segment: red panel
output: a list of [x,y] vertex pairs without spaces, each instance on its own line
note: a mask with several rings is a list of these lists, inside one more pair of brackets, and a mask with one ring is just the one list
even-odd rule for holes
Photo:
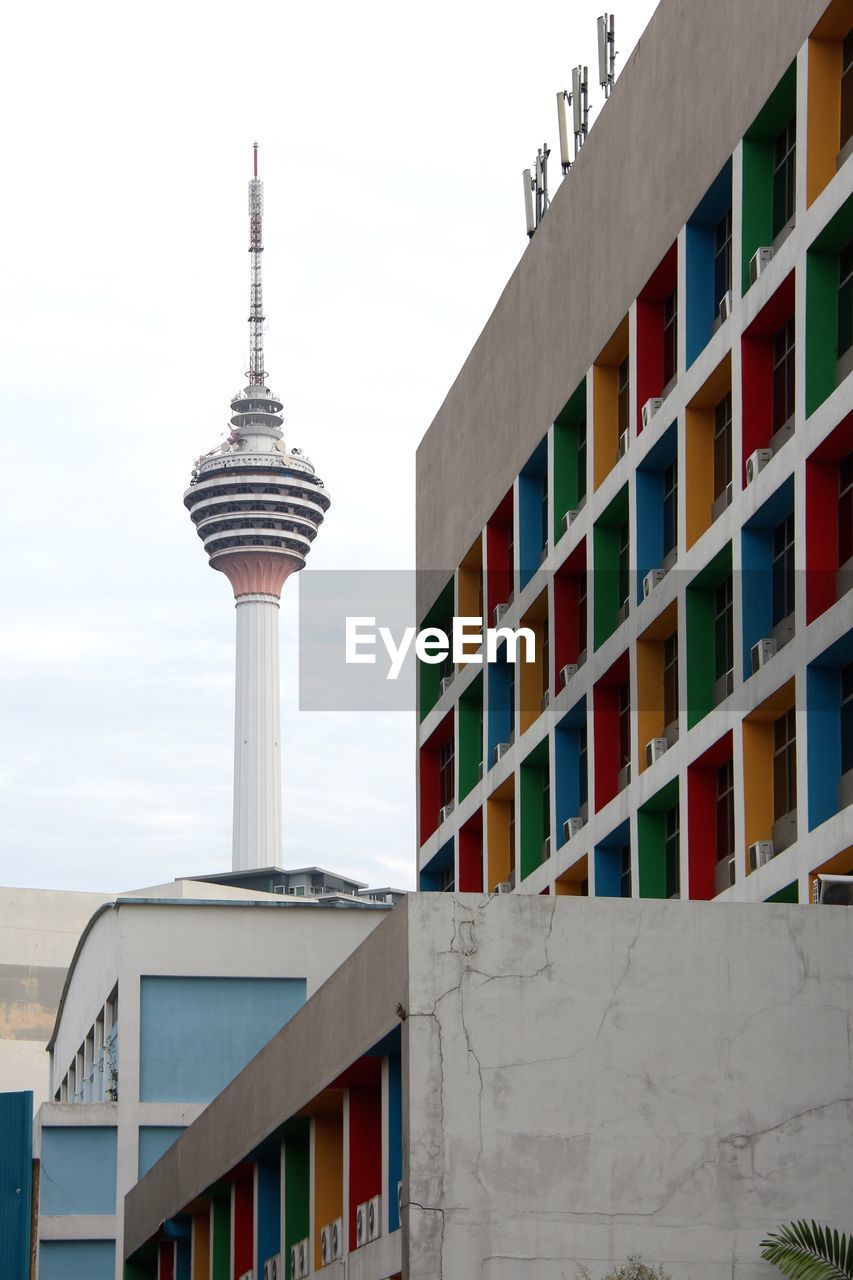
[[594,730],[593,736],[595,771],[595,809],[600,811],[617,793],[619,762],[618,702],[617,689],[599,683],[594,687],[593,696]]
[[175,1246],[173,1242],[160,1243],[158,1250],[158,1280],[174,1280],[174,1272]]
[[482,810],[478,810],[474,816],[459,830],[459,892],[483,892],[483,852],[482,829]]
[[430,737],[421,749],[419,759],[420,801],[420,841],[422,845],[437,828],[440,805],[439,767],[440,759],[440,750],[453,734],[454,726],[454,712],[452,709]]
[[248,1271],[252,1270],[254,1263],[254,1186],[253,1179],[243,1179],[233,1182],[233,1275],[235,1280]]
[[490,522],[486,528],[486,587],[488,619],[486,625],[492,625],[495,606],[508,600],[512,588],[511,569],[509,562],[509,526]]
[[356,1215],[358,1205],[380,1193],[382,1188],[382,1120],[381,1089],[351,1089],[349,1095],[349,1249],[356,1248]]
[[648,399],[660,395],[663,387],[663,340],[664,324],[663,305],[658,302],[637,300],[637,434],[642,432],[642,408]]
[[768,301],[745,332],[746,339],[771,338],[794,313],[795,305],[795,278],[793,270]]
[[688,769],[688,852],[689,898],[707,901],[715,896],[714,880],[716,860],[716,772],[712,769],[693,766]]
[[640,298],[645,301],[655,301],[662,302],[675,290],[677,283],[677,243],[675,241],[640,293]]
[[773,360],[772,343],[767,339],[748,339],[744,337],[742,347],[742,383],[743,405],[742,417],[743,431],[742,484],[746,484],[746,461],[755,449],[767,446],[772,434],[772,370]]
[[586,544],[584,539],[554,574],[554,624],[555,632],[553,656],[554,662],[552,686],[559,690],[559,671],[564,665],[577,662],[579,652],[586,637],[580,637],[578,629],[578,591],[580,574],[586,574]]
[[838,568],[838,471],[837,465],[806,460],[806,594],[807,624],[811,622],[836,602],[836,572]]

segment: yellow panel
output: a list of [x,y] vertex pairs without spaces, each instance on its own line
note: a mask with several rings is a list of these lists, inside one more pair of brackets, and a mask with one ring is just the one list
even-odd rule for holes
[[580,859],[564,872],[555,882],[554,888],[556,896],[581,896],[581,882],[588,879],[588,856],[584,855]]
[[210,1254],[210,1239],[211,1231],[210,1224],[211,1206],[206,1210],[193,1214],[192,1227],[192,1280],[210,1280],[211,1259]]
[[812,32],[814,38],[829,40],[843,40],[853,25],[853,0],[832,0]]
[[664,724],[663,692],[664,648],[662,641],[639,639],[637,643],[638,699],[638,750],[640,772],[646,769],[645,746],[652,738],[663,736]]
[[714,444],[715,418],[713,410],[687,408],[686,413],[686,453],[685,457],[687,489],[686,538],[688,547],[692,546],[711,524],[711,510],[714,499]]
[[835,174],[840,138],[840,116],[842,49],[840,41],[810,39],[808,51],[808,108],[807,131],[807,205],[811,205]]
[[527,616],[523,620],[522,625],[533,630],[535,637],[535,648],[534,661],[529,662],[522,660],[526,653],[526,647],[523,642],[519,643],[517,654],[517,668],[520,695],[519,712],[521,732],[524,733],[538,718],[542,711],[541,705],[543,685],[542,665],[543,657],[543,632],[547,625],[546,620],[535,620]]
[[321,1267],[321,1228],[341,1216],[343,1211],[343,1127],[341,1113],[315,1115],[313,1119],[314,1147],[314,1200],[315,1270]]
[[[743,724],[745,836],[746,849],[756,841],[771,839],[774,818],[773,811],[773,725],[771,721],[745,720]],[[748,861],[745,870],[749,872]]]
[[615,465],[618,453],[618,367],[595,364],[593,368],[593,409],[594,431],[593,457],[594,473],[594,487],[598,488]]
[[809,902],[813,901],[815,879],[818,874],[833,875],[846,875],[853,874],[853,846],[849,846],[845,850],[829,859],[809,873]]
[[511,800],[505,799],[488,798],[487,805],[488,844],[488,892],[494,892],[495,886],[510,879],[511,866],[510,835],[510,812]]

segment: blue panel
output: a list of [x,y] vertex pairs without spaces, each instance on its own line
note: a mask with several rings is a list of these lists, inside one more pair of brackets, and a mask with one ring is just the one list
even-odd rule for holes
[[20,1092],[0,1093],[0,1243],[0,1280],[18,1280],[28,1273],[30,1242],[33,1096],[30,1091]]
[[305,978],[255,978],[159,977],[144,976],[141,980],[140,1015],[140,1101],[207,1102],[216,1096],[305,1002],[306,986]]
[[191,1280],[191,1241],[188,1239],[181,1239],[176,1243],[175,1256],[175,1280]]
[[39,1280],[114,1280],[115,1270],[115,1243],[111,1240],[92,1241],[42,1241],[39,1247]]
[[794,476],[790,475],[748,521],[745,527],[751,530],[772,530],[782,522],[790,513],[793,509],[794,495]]
[[397,1197],[397,1184],[402,1178],[402,1091],[401,1060],[399,1056],[391,1055],[388,1059],[388,1156],[389,1231],[394,1231],[400,1226]]
[[542,502],[544,481],[542,477],[521,475],[519,481],[519,573],[520,589],[524,588],[539,568],[543,544],[542,533]]
[[492,767],[495,747],[500,743],[508,741],[512,727],[512,709],[510,703],[510,678],[509,667],[504,659],[487,665],[488,726],[488,749],[487,766]]
[[772,570],[773,536],[770,530],[751,530],[745,527],[742,536],[742,552],[743,662],[744,678],[748,679],[752,673],[751,666],[751,647],[761,639],[770,635],[772,628]]
[[557,833],[557,848],[563,845],[563,825],[566,820],[578,815],[583,798],[580,793],[580,753],[581,735],[586,723],[586,705],[583,699],[558,724],[555,734],[555,790]]
[[840,677],[839,668],[811,666],[807,667],[807,750],[808,772],[808,823],[811,830],[833,815],[838,810],[838,787],[841,770]]
[[629,824],[627,820],[595,847],[595,897],[621,897],[621,851],[629,842]]
[[141,1179],[173,1144],[184,1130],[184,1126],[143,1126],[139,1128],[138,1143],[138,1177]]
[[711,337],[716,313],[714,279],[715,232],[717,226],[732,204],[732,166],[729,160],[696,209],[686,228],[686,363],[689,368]]
[[113,1214],[116,1210],[116,1129],[111,1127],[70,1127],[45,1127],[42,1131],[41,1156],[41,1215]]
[[660,566],[664,558],[663,543],[663,514],[664,472],[659,470],[638,469],[636,473],[637,519],[636,547],[637,561],[636,587],[638,603],[643,599],[643,579],[646,573]]
[[441,872],[454,863],[454,845],[452,836],[438,851],[434,857],[426,864],[419,876],[419,887],[421,891],[438,891],[441,887]]
[[279,1150],[279,1158],[275,1160],[265,1160],[258,1163],[256,1274],[262,1276],[265,1261],[281,1250],[281,1159]]

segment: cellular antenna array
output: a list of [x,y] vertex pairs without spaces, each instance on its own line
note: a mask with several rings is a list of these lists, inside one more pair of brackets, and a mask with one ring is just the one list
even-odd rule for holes
[[615,16],[611,13],[604,13],[597,20],[599,76],[599,82],[604,91],[605,99],[609,98],[615,78]]

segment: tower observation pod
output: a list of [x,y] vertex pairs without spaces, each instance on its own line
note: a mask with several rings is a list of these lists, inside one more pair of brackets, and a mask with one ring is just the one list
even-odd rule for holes
[[258,144],[253,145],[253,176],[249,182],[250,258],[249,367],[246,386],[231,401],[230,433],[226,441],[198,459],[183,499],[212,567],[229,578],[236,603],[236,686],[233,827],[233,870],[280,865],[282,843],[279,649],[279,599],[286,577],[302,568],[331,501],[308,458],[297,449],[288,448],[283,441],[283,402],[267,387],[264,366],[262,268],[263,185],[258,176]]

